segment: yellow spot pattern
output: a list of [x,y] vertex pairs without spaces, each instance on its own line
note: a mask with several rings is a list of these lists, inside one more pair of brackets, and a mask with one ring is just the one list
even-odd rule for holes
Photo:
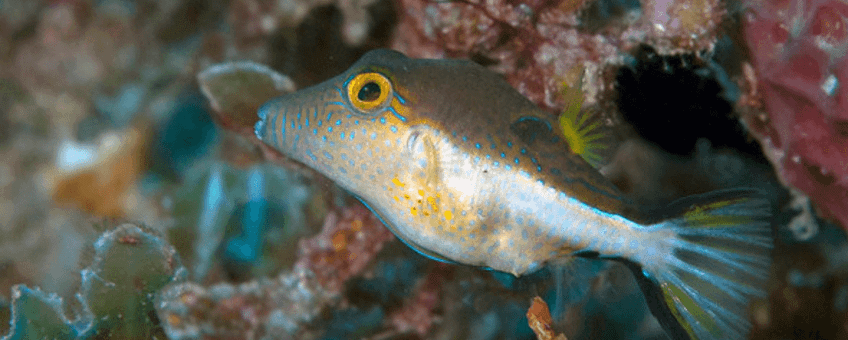
[[395,186],[400,187],[405,187],[405,184],[402,182],[396,177],[392,179],[392,182]]
[[444,212],[445,219],[449,222],[453,219],[453,215],[451,211],[448,210]]

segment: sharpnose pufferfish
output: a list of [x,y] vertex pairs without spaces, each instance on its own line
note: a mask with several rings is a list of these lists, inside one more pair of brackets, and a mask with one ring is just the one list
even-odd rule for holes
[[272,99],[260,108],[254,133],[262,142],[323,174],[359,198],[407,245],[430,258],[522,275],[540,268],[543,264],[573,256],[589,256],[623,261],[634,273],[653,312],[671,338],[730,339],[743,338],[750,330],[748,303],[751,298],[764,296],[772,245],[769,203],[748,189],[728,190],[685,198],[665,208],[660,216],[649,217],[622,196],[615,186],[569,147],[565,134],[551,117],[513,89],[501,76],[469,61],[411,59],[393,50],[370,51],[344,73],[318,85]]

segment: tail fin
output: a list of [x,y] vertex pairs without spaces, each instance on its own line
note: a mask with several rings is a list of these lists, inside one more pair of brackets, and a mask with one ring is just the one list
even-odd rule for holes
[[673,204],[668,212],[677,211],[677,217],[646,227],[650,232],[659,231],[672,236],[661,239],[659,251],[638,260],[641,264],[627,263],[634,270],[654,314],[672,338],[715,339],[737,339],[745,337],[750,332],[749,299],[764,296],[771,260],[770,253],[773,245],[770,204],[753,190],[739,189],[720,191],[686,198]]

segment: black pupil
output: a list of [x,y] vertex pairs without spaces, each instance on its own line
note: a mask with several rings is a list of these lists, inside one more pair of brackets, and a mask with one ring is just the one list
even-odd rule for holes
[[372,82],[369,82],[362,87],[359,92],[357,96],[359,100],[366,102],[377,100],[380,96],[381,92],[380,86],[376,83]]

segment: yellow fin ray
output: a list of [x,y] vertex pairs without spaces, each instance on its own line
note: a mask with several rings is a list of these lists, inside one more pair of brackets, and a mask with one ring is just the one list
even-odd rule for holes
[[582,73],[575,86],[570,86],[564,83],[561,94],[566,104],[559,118],[560,129],[572,152],[579,155],[592,166],[596,168],[602,166],[610,145],[610,137],[607,131],[603,130],[604,126],[600,120],[596,112],[582,109],[584,99],[582,89]]

